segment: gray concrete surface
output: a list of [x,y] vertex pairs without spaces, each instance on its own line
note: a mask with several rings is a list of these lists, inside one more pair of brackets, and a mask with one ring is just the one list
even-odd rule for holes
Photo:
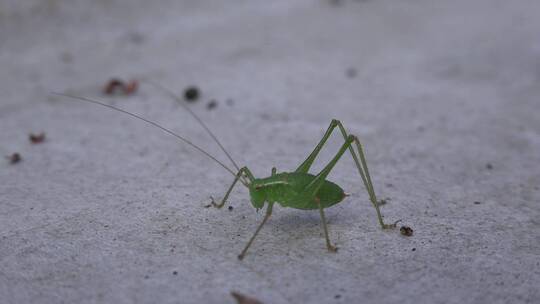
[[[229,293],[234,290],[270,303],[540,303],[540,169],[540,1],[324,1],[320,0],[284,1],[5,1],[0,2],[0,154],[20,153],[24,161],[12,166],[5,159],[0,165],[0,303],[235,303]],[[240,164],[249,166],[257,177],[269,175],[272,166],[291,171],[309,154],[334,116],[363,140],[378,196],[391,199],[382,209],[387,221],[401,219],[415,231],[411,238],[380,229],[350,157],[346,156],[329,177],[353,194],[345,202],[327,210],[331,237],[340,249],[336,255],[326,251],[318,213],[278,208],[243,262],[235,258],[264,216],[251,207],[246,190],[239,188],[231,194],[232,211],[203,208],[209,196],[221,197],[232,180],[228,173],[193,150],[153,128],[106,109],[49,95],[52,90],[101,99],[159,122],[192,139],[224,160],[223,156],[192,118],[159,91],[145,85],[132,97],[103,98],[100,87],[111,77],[150,78],[179,92],[192,83],[202,88],[202,100],[190,106],[216,133]],[[340,138],[334,138],[314,168],[319,170],[338,148]],[[36,146],[28,143],[28,132],[47,132],[47,142]],[[205,104],[214,98],[219,104],[209,112]],[[356,75],[346,75],[349,68],[356,68]]]

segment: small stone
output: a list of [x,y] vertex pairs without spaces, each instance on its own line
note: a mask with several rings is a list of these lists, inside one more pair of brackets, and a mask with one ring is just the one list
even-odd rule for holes
[[130,95],[136,92],[138,88],[139,84],[137,80],[130,80],[124,87],[124,91],[125,95]]
[[217,107],[217,102],[215,100],[211,100],[207,105],[207,109],[210,110],[211,110]]
[[106,84],[103,89],[103,93],[107,95],[112,95],[116,93],[118,89],[123,90],[125,85],[123,81],[119,79],[115,78],[111,78]]
[[357,70],[355,68],[351,67],[346,70],[346,76],[349,78],[355,78],[357,75]]
[[195,102],[199,97],[200,93],[198,88],[194,86],[189,86],[191,87],[186,88],[184,92],[184,97],[186,101],[191,102]]
[[6,158],[9,160],[10,164],[15,164],[21,161],[22,159],[22,158],[19,153],[14,153]]
[[400,231],[401,234],[405,236],[412,236],[413,234],[413,229],[407,226],[401,226]]
[[36,144],[44,142],[46,136],[44,132],[42,132],[38,134],[30,133],[29,135],[29,139],[31,143]]

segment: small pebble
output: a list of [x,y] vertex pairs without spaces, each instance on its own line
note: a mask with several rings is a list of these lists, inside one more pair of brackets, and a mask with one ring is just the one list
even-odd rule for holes
[[173,271],[173,275],[178,275],[178,272],[177,271]]
[[416,248],[412,248],[412,251],[416,251]]
[[413,234],[413,229],[407,226],[401,226],[400,231],[401,234],[405,236],[412,236]]
[[60,55],[60,60],[64,63],[71,63],[73,60],[73,55],[71,53],[67,52],[62,52]]
[[139,84],[137,80],[130,80],[124,87],[124,92],[126,95],[130,95],[136,92],[138,88]]
[[11,164],[15,164],[21,161],[22,159],[22,158],[19,153],[13,153],[13,154],[7,157],[10,163]]
[[46,136],[44,132],[37,134],[30,133],[29,135],[29,139],[31,143],[35,144],[44,142]]
[[490,170],[494,168],[493,167],[491,163],[487,163],[486,165],[486,169]]
[[186,101],[191,102],[195,102],[199,97],[200,93],[198,88],[194,86],[189,86],[191,87],[186,88],[184,92],[184,97]]
[[355,78],[357,75],[357,70],[354,68],[351,67],[346,70],[346,76],[349,78]]
[[207,109],[210,110],[211,110],[217,107],[217,102],[215,100],[211,100],[207,105]]
[[124,84],[122,80],[115,78],[111,78],[104,87],[103,89],[103,93],[107,95],[111,95],[115,93],[115,91],[119,88],[123,88],[124,86]]
[[139,85],[137,80],[130,80],[130,81],[126,83],[122,80],[117,78],[112,78],[106,84],[103,89],[103,93],[107,95],[113,95],[117,93],[122,93],[125,95],[131,95],[136,92],[137,88],[138,90],[138,85]]
[[474,204],[478,205],[482,203],[480,201],[476,201],[475,200]]
[[229,206],[228,209],[230,211],[231,211],[235,208],[233,206]]

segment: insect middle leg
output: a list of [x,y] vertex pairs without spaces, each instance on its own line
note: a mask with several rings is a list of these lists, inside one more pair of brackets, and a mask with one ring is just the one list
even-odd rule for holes
[[319,190],[325,181],[328,175],[344,153],[353,141],[353,136],[348,136],[345,142],[337,153],[334,157],[325,167],[303,190],[300,196],[311,201],[314,201],[318,206],[324,230],[327,248],[330,252],[336,252],[337,248],[332,245],[329,239],[325,216],[324,215],[323,207],[317,195]]
[[265,216],[263,220],[256,230],[254,234],[250,239],[241,253],[238,257],[241,261],[244,257],[247,251],[259,232],[270,217],[272,213],[273,205],[274,204],[269,202],[267,208]]
[[338,248],[332,245],[329,238],[329,235],[326,221],[324,211],[319,199],[316,196],[315,201],[316,201],[318,205],[322,223],[324,231],[326,242],[327,247],[328,251],[333,252],[337,252]]

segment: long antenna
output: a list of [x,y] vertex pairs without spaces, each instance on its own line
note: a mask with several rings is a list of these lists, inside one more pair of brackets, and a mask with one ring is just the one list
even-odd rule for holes
[[217,163],[225,169],[234,176],[236,176],[235,172],[204,150],[187,139],[160,125],[156,123],[137,115],[105,103],[95,100],[83,97],[66,94],[60,93],[52,92],[52,94],[65,97],[71,98],[76,100],[83,101],[99,105],[128,115],[143,121],[153,126],[158,128],[167,133],[173,136],[187,144],[191,146],[211,159]]
[[238,172],[240,169],[236,163],[231,156],[220,142],[213,133],[206,125],[190,108],[185,105],[183,100],[176,95],[172,90],[164,86],[147,79],[143,81],[163,91],[167,94],[173,99],[175,100],[200,124],[217,144],[225,154],[237,170]]

